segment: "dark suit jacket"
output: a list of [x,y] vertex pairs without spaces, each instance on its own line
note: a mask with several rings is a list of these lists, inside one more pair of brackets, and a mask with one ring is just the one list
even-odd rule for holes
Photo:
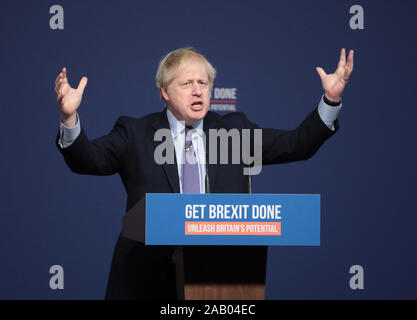
[[[166,110],[137,119],[129,117],[120,117],[109,134],[97,139],[89,140],[83,129],[73,144],[65,149],[58,147],[71,170],[80,174],[107,175],[119,173],[127,193],[127,211],[147,193],[180,193],[177,164],[158,165],[154,160],[154,149],[160,142],[155,142],[153,138],[156,130],[169,127]],[[146,247],[142,244],[119,236],[114,252],[106,295],[108,299],[176,299],[175,278],[175,267],[173,261],[173,247],[163,246]],[[335,131],[331,131],[321,120],[316,109],[295,130],[285,131],[274,129],[262,129],[262,156],[264,165],[309,159],[325,141],[339,128],[336,120]],[[243,174],[244,163],[239,164],[227,164],[207,165],[211,193],[248,193],[248,177]],[[208,138],[208,129],[259,129],[260,127],[249,121],[243,113],[231,113],[223,116],[209,111],[204,120],[204,130]],[[229,163],[231,158],[229,153]]]

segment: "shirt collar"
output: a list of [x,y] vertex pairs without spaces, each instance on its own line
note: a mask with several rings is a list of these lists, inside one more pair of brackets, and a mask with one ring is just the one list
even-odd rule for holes
[[[178,133],[184,133],[185,127],[185,123],[186,122],[177,120],[176,118],[169,109],[168,107],[166,108],[167,112],[167,116],[171,131],[173,135],[174,140],[176,138]],[[193,126],[194,129],[196,129],[196,131],[201,137],[203,134],[203,121],[204,119],[199,120],[201,121],[196,122]]]

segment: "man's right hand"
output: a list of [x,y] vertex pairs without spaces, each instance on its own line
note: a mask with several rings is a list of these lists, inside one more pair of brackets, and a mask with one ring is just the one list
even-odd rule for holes
[[81,103],[83,93],[88,81],[87,77],[83,77],[80,81],[77,89],[71,88],[68,82],[65,66],[57,77],[55,83],[55,91],[57,94],[57,100],[61,113],[61,120],[65,126],[70,128],[74,127],[77,123],[77,118],[76,111]]

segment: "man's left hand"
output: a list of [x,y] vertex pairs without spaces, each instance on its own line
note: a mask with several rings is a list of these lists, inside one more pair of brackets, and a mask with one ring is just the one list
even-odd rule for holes
[[352,49],[349,53],[348,59],[346,62],[346,52],[344,48],[341,51],[340,58],[338,66],[336,70],[333,74],[328,74],[320,67],[315,68],[321,79],[323,88],[327,99],[333,102],[341,102],[341,96],[353,70],[354,62],[354,52]]

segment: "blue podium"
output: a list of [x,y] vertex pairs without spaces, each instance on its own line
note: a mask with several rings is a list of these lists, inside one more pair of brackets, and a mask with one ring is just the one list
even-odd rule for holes
[[320,195],[280,194],[147,194],[138,203],[127,212],[123,219],[122,236],[150,245],[175,246],[175,254],[178,297],[190,299],[263,299],[264,294],[267,246],[320,246]]

